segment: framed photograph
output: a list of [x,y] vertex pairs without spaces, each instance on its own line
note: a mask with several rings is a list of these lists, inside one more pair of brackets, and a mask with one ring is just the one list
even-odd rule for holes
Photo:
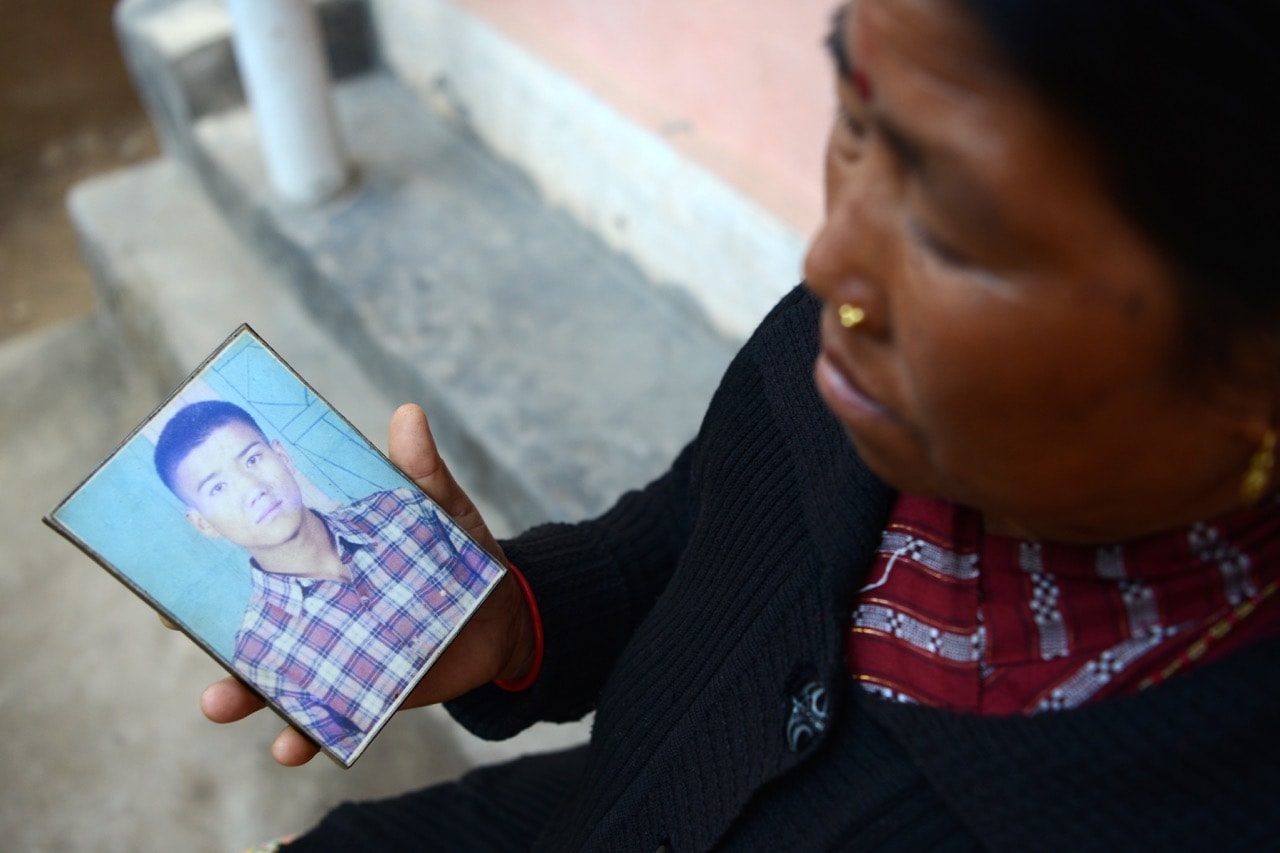
[[242,326],[57,507],[44,519],[179,628],[344,767],[352,765],[504,575],[505,570],[292,369],[249,326]]

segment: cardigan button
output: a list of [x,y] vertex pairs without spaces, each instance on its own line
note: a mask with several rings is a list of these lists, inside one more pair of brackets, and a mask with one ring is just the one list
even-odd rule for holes
[[806,683],[791,698],[791,708],[787,724],[786,735],[789,749],[795,754],[807,749],[825,730],[829,721],[829,697],[825,687],[821,682],[814,680]]

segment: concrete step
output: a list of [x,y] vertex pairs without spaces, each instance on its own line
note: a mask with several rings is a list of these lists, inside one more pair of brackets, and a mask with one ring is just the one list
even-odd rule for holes
[[[190,57],[217,42],[191,37],[202,25],[157,27],[145,12],[176,7],[151,0],[120,20],[135,70],[166,98],[170,151],[193,172],[247,252],[270,266],[269,274],[238,304],[245,309],[284,290],[296,297],[333,348],[347,352],[371,385],[391,400],[423,402],[454,465],[470,471],[473,490],[489,499],[516,528],[547,519],[571,519],[602,510],[624,489],[642,484],[661,471],[697,428],[703,409],[737,343],[717,333],[688,296],[650,281],[639,268],[545,200],[523,174],[488,151],[463,125],[447,121],[390,74],[375,69],[343,78],[334,88],[338,116],[358,177],[347,194],[317,209],[293,210],[273,200],[261,165],[253,117],[231,97],[204,97],[218,108],[194,109],[182,94],[196,85]],[[225,278],[209,280],[208,288],[247,292]],[[216,340],[234,325],[223,321],[204,335]],[[322,390],[331,385],[323,375],[305,374]],[[175,322],[169,312],[154,312],[156,324]],[[122,283],[105,273],[99,277],[113,288]],[[205,9],[208,3],[186,2],[181,8]],[[126,296],[106,296],[109,305],[128,301]],[[220,59],[214,76],[229,73]]]
[[[340,81],[377,70],[403,81],[421,101],[527,175],[545,197],[619,252],[635,260],[649,278],[680,290],[704,310],[715,328],[738,341],[745,337],[780,296],[798,280],[807,238],[690,156],[672,136],[671,126],[653,127],[621,111],[586,81],[552,65],[536,50],[490,25],[476,10],[450,0],[311,0],[319,19],[331,74]],[[244,102],[231,47],[231,23],[222,0],[120,0],[115,17],[125,57],[167,148],[186,162],[197,158],[194,131],[199,119]]]

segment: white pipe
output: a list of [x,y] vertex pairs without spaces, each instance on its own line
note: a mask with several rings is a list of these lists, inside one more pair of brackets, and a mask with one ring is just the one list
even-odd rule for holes
[[248,102],[257,121],[267,175],[275,192],[287,203],[309,206],[325,201],[344,187],[350,175],[330,99],[330,81],[316,15],[310,0],[227,0],[233,26],[233,47]]

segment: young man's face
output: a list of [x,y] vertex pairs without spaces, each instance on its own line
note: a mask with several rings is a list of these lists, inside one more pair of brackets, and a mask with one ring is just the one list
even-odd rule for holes
[[278,442],[269,443],[248,424],[232,422],[216,429],[177,465],[175,480],[178,493],[188,503],[187,519],[206,536],[224,538],[251,551],[275,547],[295,537],[301,527],[306,511],[291,461]]

